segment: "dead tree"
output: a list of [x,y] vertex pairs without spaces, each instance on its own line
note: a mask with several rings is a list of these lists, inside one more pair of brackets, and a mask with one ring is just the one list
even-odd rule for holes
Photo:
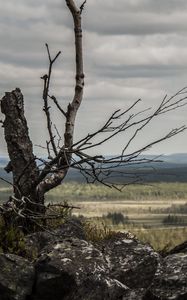
[[[81,172],[88,182],[97,182],[120,189],[127,184],[136,182],[140,179],[136,176],[137,175],[123,171],[131,165],[136,164],[149,163],[150,159],[142,158],[141,154],[155,144],[159,143],[176,135],[185,130],[185,126],[173,129],[163,136],[150,142],[133,152],[128,152],[129,147],[136,137],[152,120],[157,118],[161,115],[177,109],[187,104],[186,97],[187,88],[183,88],[171,97],[165,96],[159,106],[154,110],[146,109],[137,113],[133,111],[141,100],[139,99],[128,108],[124,110],[118,110],[113,113],[101,128],[78,141],[74,141],[74,131],[76,115],[82,101],[84,84],[83,58],[81,17],[86,2],[85,0],[79,9],[73,0],[65,0],[74,20],[75,42],[75,53],[76,73],[75,92],[72,100],[64,110],[56,97],[50,94],[50,83],[53,66],[61,52],[59,52],[52,59],[48,44],[46,46],[49,62],[49,66],[48,73],[42,76],[43,84],[43,101],[44,105],[43,109],[46,117],[49,139],[46,143],[46,150],[48,155],[48,159],[39,158],[34,155],[33,150],[32,143],[29,137],[27,122],[24,115],[24,107],[23,96],[20,89],[18,88],[11,92],[7,92],[1,101],[1,110],[5,117],[3,124],[6,142],[10,161],[5,170],[13,173],[13,194],[5,205],[1,206],[1,212],[6,218],[7,222],[15,222],[27,229],[42,219],[48,218],[59,217],[52,212],[46,216],[45,213],[45,193],[54,188],[62,183],[69,169],[73,168],[77,169]],[[119,156],[107,158],[102,155],[91,156],[89,150],[109,141],[115,136],[122,133],[126,134],[130,129],[131,137],[125,141],[124,146]],[[65,124],[64,133],[60,132],[52,121],[50,110],[52,105],[59,110],[65,120]],[[129,178],[128,182],[118,184],[115,180],[118,176],[122,177],[124,175]],[[35,162],[40,161],[40,166]],[[61,146],[61,140],[64,140]]]

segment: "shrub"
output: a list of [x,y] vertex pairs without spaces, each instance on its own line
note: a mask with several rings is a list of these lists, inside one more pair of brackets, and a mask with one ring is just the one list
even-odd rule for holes
[[102,240],[111,238],[112,236],[116,235],[116,232],[108,228],[104,223],[99,224],[95,224],[92,222],[88,221],[84,223],[84,232],[87,240],[94,242],[97,242]]
[[119,225],[120,223],[125,224],[129,223],[129,219],[128,216],[125,216],[121,213],[116,212],[112,213],[108,213],[108,214],[103,216],[103,218],[105,218],[110,219],[113,225]]
[[25,252],[25,246],[24,235],[20,228],[19,228],[12,226],[7,227],[4,222],[3,218],[1,216],[0,218],[0,252],[6,252],[24,256]]
[[183,217],[175,215],[170,215],[170,214],[164,218],[162,222],[163,224],[168,225],[184,225],[185,223],[185,221]]

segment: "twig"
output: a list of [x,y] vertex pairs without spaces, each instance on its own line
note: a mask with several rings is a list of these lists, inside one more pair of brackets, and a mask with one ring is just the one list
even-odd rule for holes
[[50,99],[54,100],[53,101],[56,105],[60,112],[66,117],[67,117],[67,113],[62,109],[57,100],[55,96],[51,95],[53,96],[48,95]]
[[85,5],[87,1],[88,0],[85,0],[80,7],[80,14],[82,14],[82,12],[84,9]]
[[40,78],[43,79],[44,83],[43,93],[44,109],[43,109],[46,115],[47,121],[47,126],[49,134],[51,145],[56,156],[58,154],[57,149],[55,144],[54,137],[52,131],[52,123],[50,113],[50,108],[48,105],[48,98],[50,82],[51,78],[52,68],[54,63],[58,57],[61,53],[61,51],[60,50],[52,60],[48,44],[46,42],[47,54],[48,52],[49,65],[48,74],[47,74]]

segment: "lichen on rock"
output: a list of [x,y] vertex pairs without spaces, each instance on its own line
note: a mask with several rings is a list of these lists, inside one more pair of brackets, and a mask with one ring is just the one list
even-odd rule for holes
[[163,257],[152,249],[149,245],[141,243],[139,240],[124,233],[116,233],[105,239],[95,242],[87,241],[84,232],[84,227],[78,219],[71,219],[57,229],[53,230],[51,234],[47,232],[36,233],[28,236],[25,242],[28,255],[36,250],[34,260],[29,261],[19,256],[10,254],[0,254],[0,300],[93,300],[187,300],[187,254],[181,250],[183,246],[179,247],[165,257]]

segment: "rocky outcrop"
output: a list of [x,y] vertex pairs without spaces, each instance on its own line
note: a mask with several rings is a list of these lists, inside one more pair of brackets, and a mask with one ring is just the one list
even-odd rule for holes
[[176,300],[183,300],[187,299],[187,253],[180,253],[176,254],[170,255],[161,260],[159,264],[152,283],[146,294],[145,299],[150,300],[165,300],[169,299]]
[[35,277],[35,273],[34,266],[27,260],[21,257],[11,254],[0,254],[0,300],[23,300],[28,299],[27,296],[31,295]]
[[82,224],[81,220],[76,218],[72,218],[66,222],[62,225],[60,225],[57,229],[50,232],[46,231],[37,232],[33,234],[29,235],[25,238],[25,246],[26,256],[32,260],[34,258],[32,257],[37,257],[41,252],[44,247],[48,245],[54,245],[59,242],[64,241],[65,238],[69,238],[72,237],[77,238],[83,240],[87,239],[86,238]]
[[116,279],[126,285],[130,288],[135,289],[142,288],[146,288],[150,285],[152,281],[158,265],[160,257],[149,245],[145,245],[141,243],[136,239],[126,238],[126,235],[122,233],[117,233],[116,235],[109,239],[101,242],[102,252],[104,257],[108,264],[109,272],[111,277]]
[[[67,238],[62,242],[60,242],[55,245],[49,246],[43,249],[41,255],[37,261],[36,266],[37,277],[35,294],[36,294],[34,299],[41,300],[57,299],[58,300],[62,299],[62,294],[64,297],[63,299],[107,299],[117,299],[123,296],[124,290],[128,289],[119,282],[108,275],[108,265],[101,252],[90,243],[86,241],[75,238]],[[45,292],[47,286],[47,294]]]
[[15,255],[5,254],[0,254],[0,300],[87,300],[168,300],[172,299],[177,300],[187,299],[187,253],[183,252],[176,253],[177,250],[163,258],[148,245],[146,245],[124,233],[118,233],[100,242],[94,244],[86,240],[83,226],[79,220],[72,219],[52,233],[42,232],[31,235],[26,238],[26,247],[28,256],[34,251],[36,256],[34,261],[30,262],[23,258]]

